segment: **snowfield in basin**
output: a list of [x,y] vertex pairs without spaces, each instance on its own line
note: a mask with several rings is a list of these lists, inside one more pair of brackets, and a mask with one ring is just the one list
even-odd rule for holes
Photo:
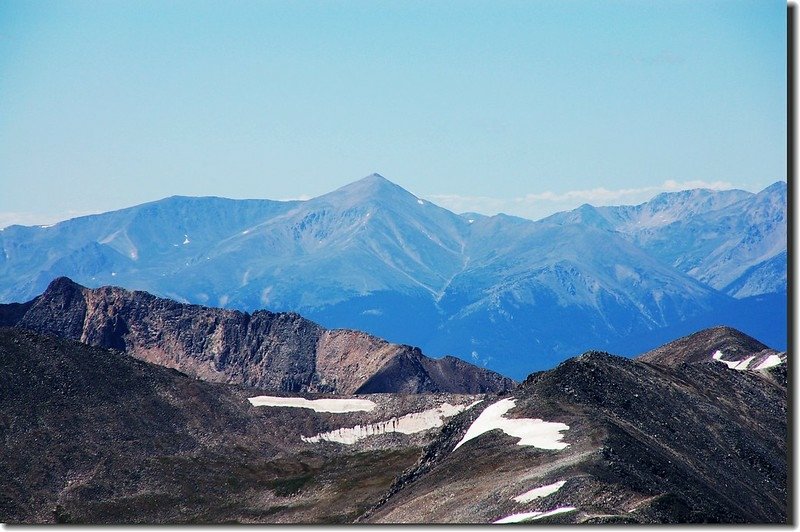
[[561,441],[563,437],[562,431],[568,430],[569,426],[563,423],[549,422],[539,419],[511,419],[503,416],[515,406],[516,399],[507,398],[499,401],[486,408],[472,424],[461,441],[454,447],[453,452],[466,442],[494,429],[499,429],[511,436],[520,438],[518,445],[532,446],[543,449],[563,449],[569,445]]
[[395,432],[407,434],[413,434],[441,426],[445,417],[451,417],[478,404],[480,400],[468,405],[452,405],[445,403],[436,408],[392,418],[388,420],[366,425],[358,425],[354,427],[337,429],[333,431],[318,434],[312,437],[301,436],[302,440],[308,443],[318,443],[322,441],[327,441],[350,445],[362,439],[372,436]]
[[361,399],[322,399],[310,400],[298,397],[255,396],[247,400],[254,406],[285,407],[306,408],[311,409],[317,412],[338,413],[342,413],[364,411],[370,411],[377,407],[375,403],[369,400]]

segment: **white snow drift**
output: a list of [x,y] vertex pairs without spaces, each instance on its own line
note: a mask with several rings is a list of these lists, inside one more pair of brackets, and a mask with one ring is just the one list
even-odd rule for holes
[[519,503],[526,503],[538,498],[544,497],[556,492],[564,485],[566,481],[560,481],[555,483],[535,488],[518,496],[513,498],[513,500]]
[[340,413],[363,411],[370,411],[377,407],[375,403],[369,400],[361,399],[320,399],[310,400],[299,397],[258,396],[247,399],[254,406],[288,407],[305,408],[311,409],[317,412]]
[[742,370],[746,369],[749,364],[755,357],[750,357],[742,361],[729,361],[721,359],[724,355],[721,351],[717,350],[711,357],[715,360],[721,362],[725,364],[732,369]]
[[768,356],[766,360],[756,367],[756,369],[764,369],[775,366],[779,365],[783,362],[780,356],[773,354]]
[[544,449],[563,449],[569,445],[561,441],[563,437],[562,431],[568,430],[569,426],[563,423],[544,421],[540,419],[513,419],[505,418],[504,415],[515,406],[516,399],[505,398],[487,407],[471,425],[463,438],[455,447],[454,451],[466,442],[494,429],[499,429],[511,436],[521,438],[517,445],[526,445]]
[[436,408],[392,418],[388,420],[375,423],[347,428],[343,428],[323,433],[310,437],[301,436],[302,440],[309,443],[317,443],[323,441],[327,441],[350,445],[360,440],[371,436],[395,432],[410,434],[421,432],[433,428],[441,426],[444,418],[451,417],[462,411],[472,407],[481,401],[477,401],[469,405],[452,405],[445,403]]
[[[749,365],[756,357],[752,356],[740,361],[729,361],[722,358],[725,354],[718,350],[712,355],[712,359],[726,364],[729,368],[737,370],[743,370],[750,369]],[[782,363],[782,360],[779,355],[771,354],[760,364],[753,369],[757,370],[764,369],[778,365]]]
[[574,511],[577,509],[574,507],[560,507],[544,512],[534,511],[514,514],[500,519],[493,522],[493,524],[498,524],[515,523],[530,520],[534,520],[543,518],[552,515]]

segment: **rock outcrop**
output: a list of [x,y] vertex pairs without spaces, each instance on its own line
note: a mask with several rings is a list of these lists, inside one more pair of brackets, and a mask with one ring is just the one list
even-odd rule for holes
[[396,392],[413,393],[430,392],[473,393],[496,392],[510,388],[514,382],[493,372],[451,358],[432,360],[413,347],[391,343],[360,332],[347,330],[328,330],[297,314],[260,311],[249,313],[180,303],[141,292],[112,287],[87,289],[63,277],[54,280],[43,294],[23,305],[0,305],[0,325],[8,325],[79,341],[90,345],[121,350],[139,359],[176,369],[204,380],[248,385],[270,390],[330,392],[346,394],[364,392]]

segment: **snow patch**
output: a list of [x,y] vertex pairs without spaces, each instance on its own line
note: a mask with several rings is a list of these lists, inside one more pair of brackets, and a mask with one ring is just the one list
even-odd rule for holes
[[529,502],[535,499],[547,496],[558,491],[567,481],[560,481],[555,483],[535,488],[518,496],[513,498],[514,501],[521,503]]
[[349,428],[343,428],[323,433],[310,437],[300,436],[303,441],[309,443],[318,443],[322,441],[329,441],[347,445],[351,445],[362,439],[372,436],[396,432],[406,434],[413,434],[441,426],[445,418],[451,417],[478,404],[480,400],[468,405],[452,405],[445,403],[436,408],[392,418],[388,420],[366,425],[359,425]]
[[500,519],[493,522],[493,524],[501,524],[523,522],[523,521],[540,519],[549,516],[567,512],[576,511],[576,507],[561,507],[544,512],[537,511],[513,514],[509,516]]
[[418,199],[417,198],[417,203],[420,205],[424,205],[424,202],[422,200]]
[[476,221],[473,219],[469,219],[468,222],[470,224],[474,223]]
[[755,368],[759,370],[768,368],[779,365],[783,362],[780,356],[772,354],[767,357],[767,359]]
[[247,399],[254,406],[286,407],[305,408],[311,409],[317,412],[340,413],[363,411],[371,411],[377,406],[373,401],[362,399],[322,399],[310,400],[299,397],[256,396]]
[[113,277],[117,275],[117,273],[115,272],[111,272],[111,276]]
[[184,234],[185,238],[183,242],[183,245],[189,244],[190,242],[188,235]]
[[50,228],[55,226],[57,224],[49,224],[47,225],[41,225],[38,227],[43,228]]
[[[715,360],[721,362],[727,365],[729,368],[737,370],[744,370],[748,369],[749,364],[755,359],[755,356],[751,356],[743,360],[737,361],[729,361],[721,359],[724,355],[721,351],[717,350],[711,357]],[[756,370],[761,368],[760,365]]]
[[717,350],[712,356],[713,359],[717,361],[721,362],[727,365],[729,368],[734,369],[740,363],[737,361],[727,361],[722,359],[723,355],[722,351]]
[[499,429],[509,435],[521,439],[516,445],[526,445],[544,449],[563,449],[569,445],[561,441],[564,435],[560,432],[570,429],[567,424],[556,422],[548,422],[541,419],[530,419],[526,418],[516,419],[505,418],[504,415],[515,406],[516,399],[506,398],[495,403],[486,408],[472,424],[469,428],[461,441],[454,447],[453,452],[466,442],[494,429]]

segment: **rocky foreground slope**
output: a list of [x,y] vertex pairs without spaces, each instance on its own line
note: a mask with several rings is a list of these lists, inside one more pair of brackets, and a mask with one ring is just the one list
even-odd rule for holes
[[[536,373],[511,392],[476,395],[436,394],[378,394],[350,395],[278,393],[238,385],[206,382],[125,354],[15,328],[0,328],[0,482],[0,521],[11,523],[77,522],[82,523],[334,523],[338,522],[431,523],[537,522],[542,523],[786,523],[788,514],[787,417],[786,363],[762,369],[730,367],[710,354],[698,363],[655,364],[594,352],[566,361],[553,370]],[[740,364],[722,342],[717,346],[725,359]]]
[[[0,506],[1,523],[243,523],[286,522],[327,523],[350,522],[378,500],[399,473],[412,465],[437,425],[481,397],[432,394],[397,395],[375,394],[348,399],[373,403],[372,409],[333,413],[306,408],[254,406],[248,399],[264,393],[259,389],[201,381],[170,369],[140,361],[121,353],[17,329],[0,327]],[[348,427],[378,427],[370,429],[370,440],[347,445],[329,442],[312,443],[302,440]],[[393,419],[410,434],[390,431]]]
[[137,291],[128,291],[117,287],[85,288],[66,278],[58,278],[51,283],[43,294],[25,304],[0,305],[0,324],[50,334],[96,346],[122,350],[139,359],[173,368],[208,381],[241,384],[272,390],[299,392],[369,393],[386,392],[409,393],[434,392],[467,393],[497,392],[512,387],[513,381],[493,372],[450,357],[435,360],[425,356],[418,348],[390,343],[365,333],[348,330],[328,330],[297,314],[260,311],[250,313],[183,304]]
[[474,523],[479,522],[656,523],[784,523],[787,518],[787,430],[786,387],[769,374],[783,369],[735,371],[722,364],[685,364],[675,367],[658,366],[601,353],[591,353],[566,361],[553,370],[532,375],[510,397],[488,401],[458,416],[444,428],[413,469],[403,475],[378,505],[361,519],[370,522]]

